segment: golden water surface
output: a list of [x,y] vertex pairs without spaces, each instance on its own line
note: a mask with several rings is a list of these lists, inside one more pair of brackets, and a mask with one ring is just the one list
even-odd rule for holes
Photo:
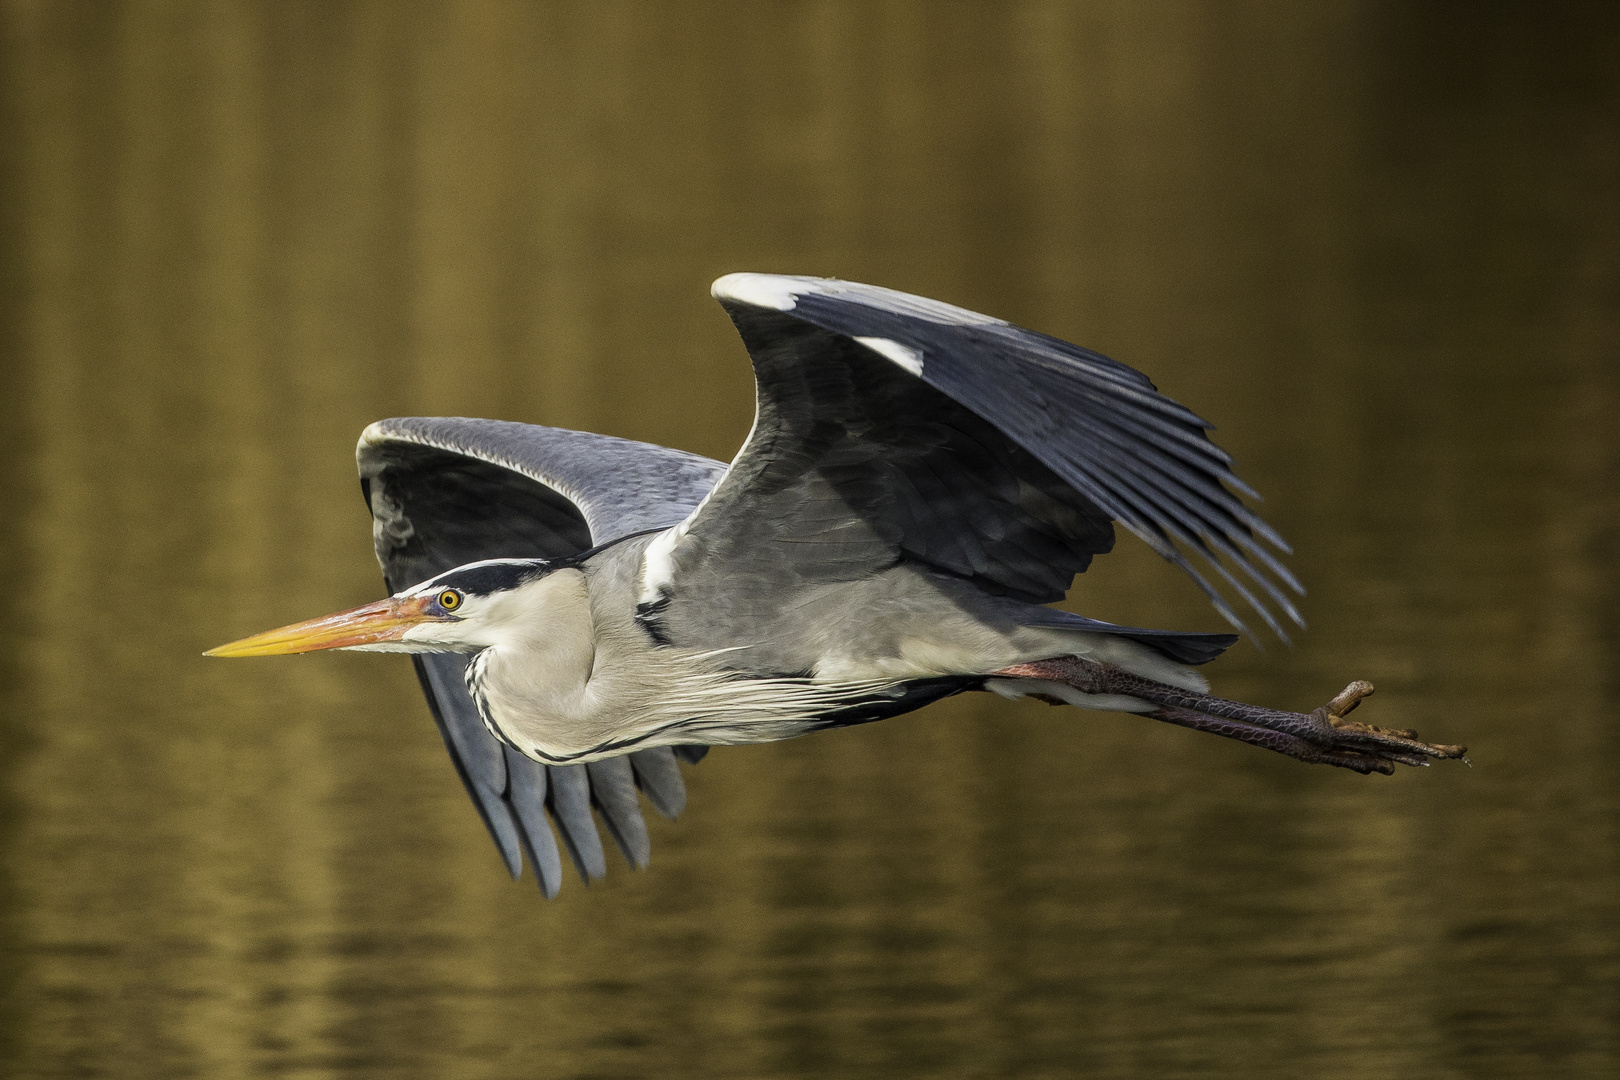
[[[0,778],[0,1075],[23,1077],[653,1077],[1551,1078],[1620,1076],[1620,36],[1602,6],[1310,3],[89,3],[0,2],[0,583]],[[1312,629],[1294,647],[1242,645],[1208,671],[1225,695],[1310,709],[1355,676],[1378,684],[1368,719],[1471,745],[1473,763],[1366,779],[1140,719],[969,696],[871,727],[770,746],[719,750],[692,771],[684,820],[653,823],[653,865],[546,901],[506,875],[446,758],[404,658],[341,654],[225,663],[197,655],[216,643],[381,595],[351,451],[364,424],[391,415],[487,415],[609,432],[730,458],[752,416],[748,361],[707,283],[733,269],[840,275],[936,296],[1110,352],[1209,418],[1295,551]],[[1194,587],[1128,537],[1079,582],[1072,602],[1095,616],[1150,625],[1219,629]]]

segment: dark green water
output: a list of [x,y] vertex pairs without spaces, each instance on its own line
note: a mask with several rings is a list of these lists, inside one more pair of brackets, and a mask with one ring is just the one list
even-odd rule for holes
[[[65,4],[0,4],[0,477],[6,497],[0,831],[0,1074],[22,1077],[652,1077],[1558,1078],[1620,1076],[1620,34],[1605,8],[1561,5],[796,3],[715,5]],[[1368,719],[1471,745],[1474,764],[1365,780],[1138,719],[972,697],[846,734],[716,753],[689,775],[691,806],[680,823],[653,822],[653,866],[547,902],[507,877],[452,773],[403,659],[360,655],[224,663],[197,654],[229,638],[380,595],[351,449],[366,422],[401,413],[483,415],[599,430],[731,457],[753,408],[747,359],[706,285],[735,269],[834,274],[938,296],[1107,351],[1210,418],[1295,550],[1312,628],[1294,649],[1240,647],[1209,671],[1223,694],[1308,709],[1357,676],[1379,685]],[[1128,537],[1074,592],[1087,613],[1137,623],[1218,628],[1193,588]]]

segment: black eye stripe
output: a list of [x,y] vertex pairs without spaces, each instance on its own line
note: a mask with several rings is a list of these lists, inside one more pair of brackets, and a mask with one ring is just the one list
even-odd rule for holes
[[440,590],[453,589],[463,593],[482,596],[515,588],[546,573],[551,566],[540,560],[524,560],[470,566],[442,575],[438,582]]

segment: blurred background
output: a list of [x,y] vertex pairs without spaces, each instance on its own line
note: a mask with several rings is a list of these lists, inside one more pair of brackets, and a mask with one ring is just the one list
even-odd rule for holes
[[[21,1077],[1594,1077],[1620,1074],[1620,22],[1609,5],[1117,2],[88,3],[0,1],[0,542],[9,614],[0,624],[0,1074]],[[364,424],[393,414],[488,416],[609,432],[730,459],[753,413],[748,360],[707,284],[734,269],[843,276],[934,296],[1073,340],[1131,363],[1210,420],[1295,551],[1311,628],[1294,647],[1242,645],[1207,671],[1223,695],[1309,710],[1355,677],[1378,684],[1366,719],[1470,746],[1473,763],[1365,779],[1144,720],[972,696],[864,729],[714,754],[691,772],[684,820],[653,823],[653,865],[546,901],[506,875],[444,753],[405,659],[354,654],[226,663],[198,657],[210,645],[382,595],[351,451]],[[1070,596],[1079,611],[1139,625],[1221,629],[1193,586],[1126,534]]]

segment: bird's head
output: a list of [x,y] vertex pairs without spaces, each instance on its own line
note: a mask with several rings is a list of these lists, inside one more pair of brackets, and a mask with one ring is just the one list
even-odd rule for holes
[[226,657],[277,655],[329,649],[422,653],[435,652],[474,652],[500,643],[514,628],[532,621],[536,606],[544,604],[545,583],[558,565],[538,559],[498,559],[466,564],[378,602],[254,635],[207,651],[204,655]]

